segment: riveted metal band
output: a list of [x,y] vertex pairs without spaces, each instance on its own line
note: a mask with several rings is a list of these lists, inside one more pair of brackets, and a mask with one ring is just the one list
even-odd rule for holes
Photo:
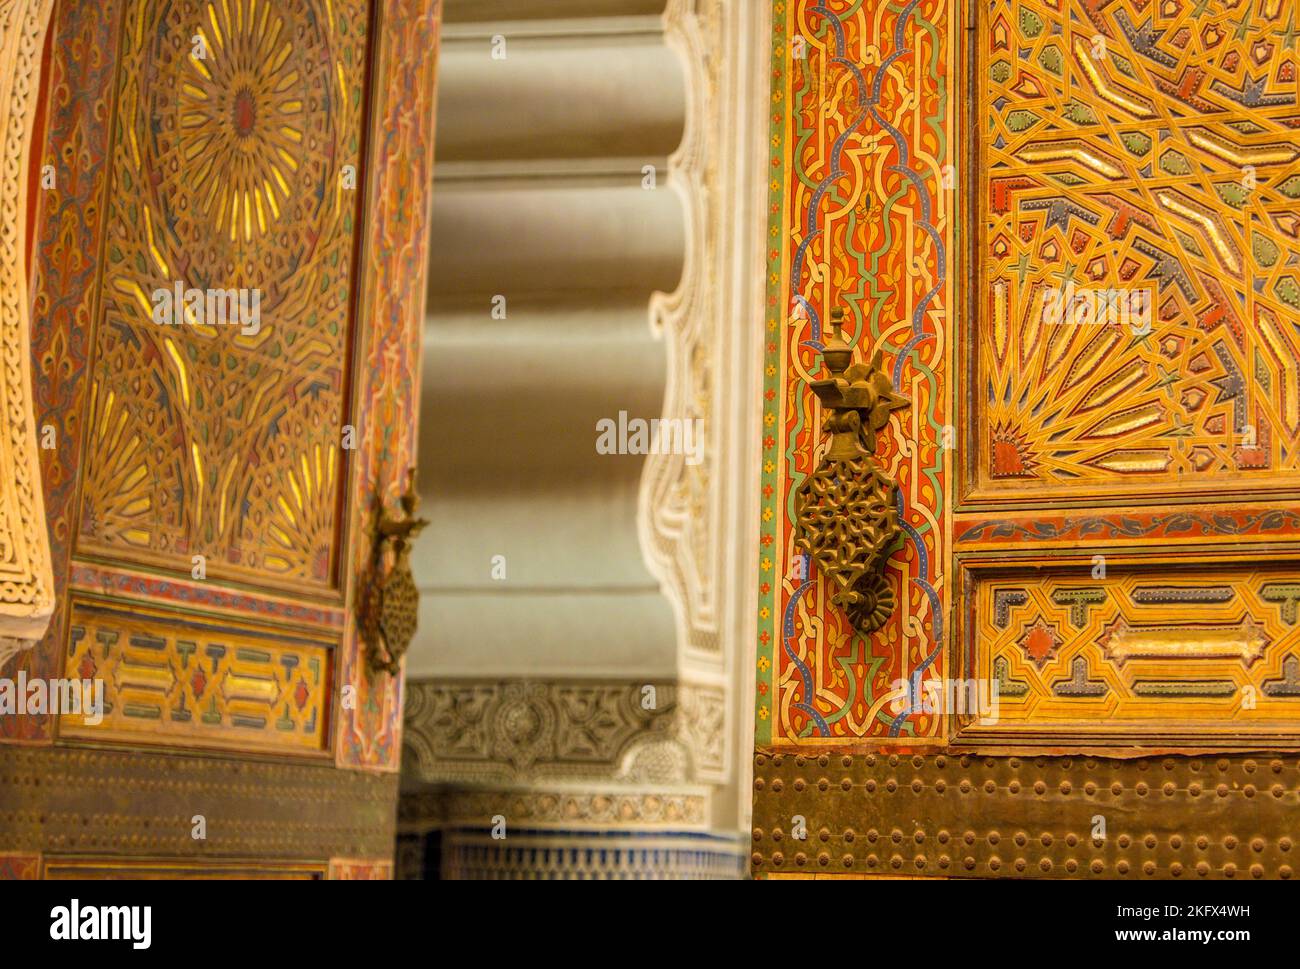
[[[196,859],[207,858],[305,859],[392,857],[398,775],[341,770],[329,766],[246,760],[173,753],[87,748],[0,745],[0,851]],[[205,838],[194,838],[194,818],[203,815]]]
[[1129,760],[1079,756],[999,757],[953,754],[798,754],[757,751],[755,758],[752,871],[757,875],[814,873],[891,876],[1178,879],[1290,879],[1300,863],[1296,817],[1300,805],[1300,761],[1294,756],[1153,757]]

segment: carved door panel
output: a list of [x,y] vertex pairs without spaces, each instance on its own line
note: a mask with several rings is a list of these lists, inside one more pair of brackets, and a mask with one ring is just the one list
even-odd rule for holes
[[[0,717],[0,737],[62,748],[86,746],[108,753],[90,771],[137,770],[114,752],[142,749],[175,752],[180,765],[229,763],[183,758],[191,750],[255,757],[286,784],[307,784],[324,809],[390,814],[399,745],[401,677],[368,669],[358,628],[379,509],[395,507],[413,467],[439,4],[427,0],[57,0],[50,25],[41,128],[32,157],[42,180],[33,218],[33,358],[37,421],[57,444],[41,453],[59,606],[46,638],[17,661],[30,677],[73,677],[104,684],[103,716]],[[351,845],[314,819],[301,818],[302,845],[287,814],[289,854],[387,856],[392,821],[378,820]],[[218,853],[265,856],[233,823]],[[289,808],[234,799],[230,811],[264,820]],[[175,847],[164,830],[144,842]],[[28,840],[39,846],[54,837],[42,829]],[[153,806],[142,800],[134,814],[147,819]],[[350,769],[379,773],[352,780]]]
[[[755,870],[927,875],[1288,876],[1284,814],[1295,807],[1300,730],[1300,514],[1300,172],[1299,30],[1289,3],[1141,3],[1134,0],[920,0],[898,9],[870,3],[846,12],[793,3],[775,47],[773,226],[768,422],[756,760]],[[831,601],[827,575],[802,561],[794,494],[826,448],[808,382],[822,377],[823,318],[838,307],[861,361],[879,350],[894,391],[910,400],[882,433],[876,459],[898,486],[899,539],[884,571],[896,607],[879,632],[854,628]],[[790,835],[796,814],[812,832],[802,845]]]

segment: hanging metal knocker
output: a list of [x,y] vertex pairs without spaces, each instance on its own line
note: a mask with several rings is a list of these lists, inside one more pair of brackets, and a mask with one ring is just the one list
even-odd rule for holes
[[401,499],[401,513],[395,516],[382,508],[377,527],[368,588],[361,621],[368,665],[373,670],[396,675],[417,629],[419,593],[413,577],[409,559],[413,539],[429,523],[414,516],[420,500],[415,488],[415,472],[413,468],[408,474],[407,490]]
[[894,593],[884,574],[885,561],[900,533],[896,507],[896,483],[883,473],[874,455],[877,433],[888,424],[891,412],[909,406],[908,400],[894,392],[890,378],[883,370],[881,352],[877,350],[869,365],[853,364],[854,350],[842,339],[843,310],[835,309],[831,317],[831,335],[821,355],[831,377],[810,384],[827,413],[822,428],[832,439],[818,466],[796,492],[796,543],[835,585],[832,602],[846,610],[855,629],[866,635],[881,628],[895,609]]

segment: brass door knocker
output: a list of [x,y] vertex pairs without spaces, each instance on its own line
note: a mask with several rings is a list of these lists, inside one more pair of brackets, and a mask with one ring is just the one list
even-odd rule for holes
[[832,602],[846,610],[855,629],[866,635],[881,628],[895,609],[894,592],[884,575],[885,561],[900,533],[896,507],[896,483],[882,472],[875,458],[876,436],[889,422],[891,412],[909,406],[909,400],[894,392],[891,381],[883,369],[881,352],[877,350],[869,365],[853,364],[854,350],[842,339],[843,310],[836,309],[831,316],[832,334],[821,355],[831,377],[811,383],[811,388],[828,412],[822,428],[832,439],[818,466],[796,492],[796,543],[835,585]]
[[409,562],[412,540],[429,523],[414,516],[420,500],[415,489],[415,472],[413,468],[408,474],[407,490],[400,500],[401,512],[396,516],[382,508],[377,526],[368,587],[361,625],[368,665],[372,671],[383,671],[395,676],[417,630],[419,595]]

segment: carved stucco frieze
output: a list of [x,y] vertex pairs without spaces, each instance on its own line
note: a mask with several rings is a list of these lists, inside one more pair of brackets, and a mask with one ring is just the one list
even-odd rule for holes
[[422,783],[462,782],[507,783],[602,778],[641,783],[675,783],[713,780],[724,768],[722,724],[726,701],[721,689],[659,682],[638,684],[579,681],[506,681],[418,680],[408,683],[405,719],[405,745],[408,751],[408,770]]
[[28,163],[40,78],[40,59],[53,0],[0,0],[0,130],[3,143],[0,165],[0,373],[0,405],[3,409],[4,433],[0,445],[0,668],[18,651],[34,644],[45,633],[54,607],[54,591],[33,413],[29,307],[24,244],[27,223]]
[[709,821],[709,794],[703,789],[657,790],[611,788],[598,790],[494,791],[430,791],[405,794],[399,802],[398,830],[409,832],[459,824],[477,825],[496,815],[504,815],[524,827],[556,826],[601,827],[647,826],[692,827],[706,826]]

